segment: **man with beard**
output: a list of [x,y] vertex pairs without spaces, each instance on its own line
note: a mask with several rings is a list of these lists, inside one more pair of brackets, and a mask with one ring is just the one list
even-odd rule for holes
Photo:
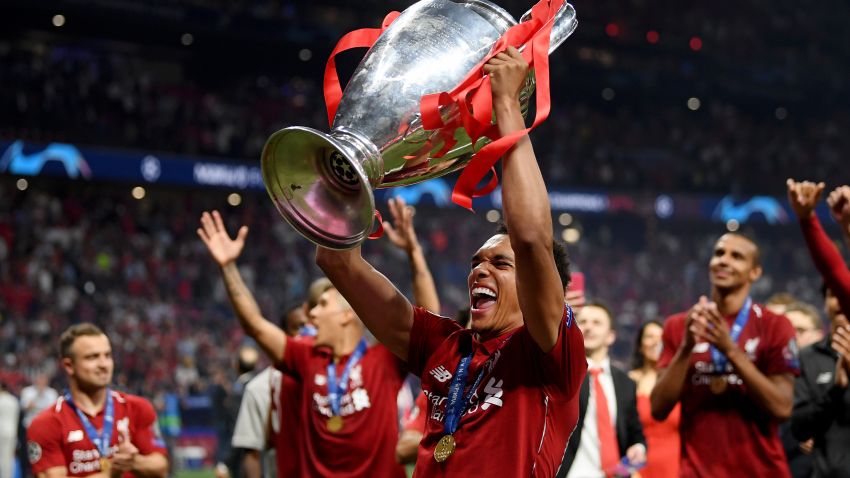
[[109,339],[99,328],[87,322],[69,327],[60,337],[60,349],[62,365],[67,375],[69,390],[57,400],[55,404],[38,414],[28,429],[28,452],[30,464],[37,478],[54,478],[92,476],[108,477],[137,476],[164,478],[168,471],[165,445],[159,436],[154,408],[145,398],[111,390],[114,363]]

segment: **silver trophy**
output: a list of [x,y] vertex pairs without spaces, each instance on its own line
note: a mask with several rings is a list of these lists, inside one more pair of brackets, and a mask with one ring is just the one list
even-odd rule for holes
[[[262,153],[262,174],[267,189],[279,212],[299,233],[316,244],[333,249],[353,248],[367,238],[372,229],[375,207],[373,189],[413,184],[450,173],[464,167],[476,151],[491,141],[483,136],[475,146],[462,128],[452,133],[458,141],[450,151],[438,158],[433,157],[444,145],[440,130],[424,130],[418,106],[423,95],[452,90],[490,52],[493,45],[516,21],[505,10],[486,0],[421,0],[405,10],[380,37],[360,63],[346,87],[329,134],[307,127],[293,126],[278,131],[269,138]],[[566,2],[555,17],[550,37],[550,53],[572,34],[577,25],[574,8]],[[524,113],[534,87],[531,76],[521,97]],[[445,107],[440,111],[442,118],[451,118],[457,111]],[[521,19],[530,18],[530,10]]]

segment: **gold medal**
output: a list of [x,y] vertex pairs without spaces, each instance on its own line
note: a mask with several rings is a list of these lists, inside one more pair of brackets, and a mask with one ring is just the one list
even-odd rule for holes
[[110,469],[111,463],[107,458],[103,457],[101,457],[99,461],[100,461],[100,465],[101,471],[108,473]]
[[456,446],[456,442],[452,435],[446,435],[441,438],[436,446],[434,453],[434,457],[436,461],[441,463],[445,461],[454,453]]
[[331,416],[327,421],[327,429],[332,433],[336,433],[340,431],[343,427],[344,422],[341,416]]
[[722,375],[720,376],[712,376],[710,380],[710,388],[711,392],[717,395],[722,394],[726,390],[728,383],[726,377]]

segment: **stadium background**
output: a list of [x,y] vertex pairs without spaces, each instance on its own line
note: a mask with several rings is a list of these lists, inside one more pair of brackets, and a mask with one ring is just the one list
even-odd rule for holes
[[[201,210],[221,209],[232,231],[243,222],[252,228],[241,265],[264,311],[272,318],[291,299],[303,297],[307,282],[318,275],[311,245],[296,235],[274,210],[259,180],[258,156],[268,134],[295,123],[327,130],[320,81],[325,61],[336,40],[351,29],[377,25],[385,13],[411,4],[403,1],[137,0],[8,1],[0,9],[0,320],[0,376],[16,392],[39,372],[52,374],[54,387],[63,387],[55,358],[55,334],[71,323],[89,319],[103,325],[114,341],[118,385],[149,397],[178,396],[182,419],[181,446],[211,449],[218,401],[231,379],[234,351],[243,340],[212,263],[194,233]],[[804,6],[792,1],[688,2],[631,0],[626,2],[576,0],[580,27],[552,58],[553,115],[534,134],[535,147],[552,195],[556,233],[567,241],[575,268],[586,273],[589,297],[613,304],[619,332],[614,357],[627,362],[639,323],[683,309],[708,290],[706,265],[712,241],[725,230],[746,230],[762,244],[766,275],[756,286],[757,300],[783,290],[820,306],[819,281],[783,195],[785,177],[827,181],[829,187],[850,183],[847,158],[850,35],[844,26],[850,7],[846,2],[827,0]],[[378,195],[382,208],[390,194],[400,194],[417,207],[417,227],[440,290],[445,315],[466,304],[467,257],[492,232],[499,194],[477,201],[475,216],[448,202],[454,176]],[[365,246],[371,260],[409,294],[405,257],[382,240]],[[498,2],[517,17],[533,3],[503,0]],[[211,456],[182,459],[185,467],[209,466]],[[351,72],[361,53],[342,57],[342,71]]]

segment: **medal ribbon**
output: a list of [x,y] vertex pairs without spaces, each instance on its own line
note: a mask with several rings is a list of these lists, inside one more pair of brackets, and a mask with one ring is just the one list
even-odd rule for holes
[[[733,325],[730,331],[730,337],[733,342],[737,344],[739,338],[749,319],[750,312],[752,305],[752,300],[748,296],[743,306],[739,312]],[[711,355],[715,369],[715,373],[721,374],[725,373],[725,369],[729,359],[713,346],[710,346]]]
[[[444,431],[446,435],[452,435],[457,431],[461,418],[468,408],[471,399],[473,395],[477,390],[484,376],[487,369],[486,364],[482,365],[481,370],[472,385],[463,396],[462,395],[467,381],[470,363],[474,354],[474,351],[470,344],[470,350],[463,356],[459,362],[455,373],[450,384],[446,408],[446,415],[444,421]],[[495,350],[494,352],[500,350],[509,342],[516,332],[514,332],[504,339]]]
[[67,403],[77,414],[88,437],[98,450],[101,458],[106,458],[110,447],[114,423],[114,406],[112,394],[110,389],[106,389],[106,400],[102,433],[98,434],[95,428],[84,412],[77,408],[72,399],[70,392],[65,393],[64,398]]
[[367,344],[365,339],[361,339],[357,347],[346,362],[344,369],[339,381],[337,383],[336,370],[336,365],[331,361],[327,367],[328,396],[332,411],[334,416],[340,416],[341,406],[341,399],[344,393],[347,388],[350,371],[353,367],[364,355],[367,348]]

